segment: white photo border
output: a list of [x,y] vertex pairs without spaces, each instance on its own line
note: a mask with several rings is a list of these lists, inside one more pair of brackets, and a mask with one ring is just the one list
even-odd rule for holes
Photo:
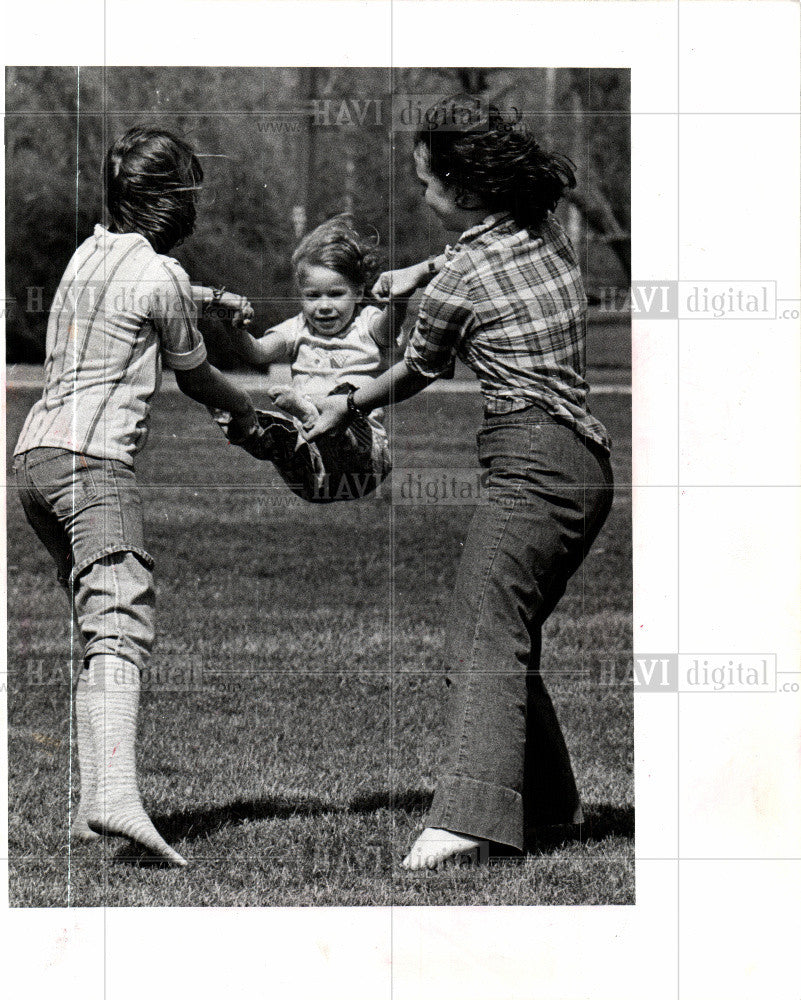
[[[801,799],[797,766],[798,694],[673,693],[636,695],[636,906],[596,907],[2,910],[2,940],[20,989],[37,996],[131,998],[150,995],[340,997],[347,1000],[488,1000],[535,996],[537,1000],[797,997],[796,943],[801,937],[801,869],[797,846]],[[634,281],[775,281],[780,300],[799,305],[799,4],[790,2],[537,2],[526,0],[318,0],[81,0],[29,0],[6,8],[5,65],[615,66],[632,69],[632,231]],[[799,539],[799,328],[791,317],[740,324],[721,320],[635,320],[633,325],[635,653],[776,654],[779,672],[798,678]],[[0,795],[7,807],[4,738]]]

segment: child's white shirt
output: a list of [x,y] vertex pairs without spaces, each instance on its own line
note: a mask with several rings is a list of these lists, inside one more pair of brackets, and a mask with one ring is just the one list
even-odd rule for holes
[[364,305],[345,329],[335,336],[322,336],[311,329],[302,313],[292,317],[272,328],[269,332],[281,334],[285,340],[285,358],[290,361],[293,384],[296,389],[308,395],[327,395],[340,384],[349,383],[358,388],[367,385],[386,367],[382,353],[371,332],[383,310],[371,305]]

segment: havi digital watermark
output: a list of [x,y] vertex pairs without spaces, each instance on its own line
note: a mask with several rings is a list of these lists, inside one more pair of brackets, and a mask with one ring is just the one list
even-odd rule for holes
[[[633,657],[633,676],[635,693],[715,693],[719,692],[740,693],[774,692],[792,690],[786,686],[778,687],[776,654],[640,654]],[[799,690],[796,682],[793,689]]]
[[768,280],[726,281],[670,281],[636,281],[627,289],[606,287],[599,291],[599,307],[602,312],[620,312],[628,309],[635,316],[662,319],[678,319],[683,321],[733,319],[767,320],[781,318],[792,318],[791,310],[778,312],[777,282]]

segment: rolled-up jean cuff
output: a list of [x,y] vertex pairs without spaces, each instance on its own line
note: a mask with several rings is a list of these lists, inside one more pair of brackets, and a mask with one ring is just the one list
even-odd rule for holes
[[147,568],[152,571],[155,565],[153,557],[144,549],[123,543],[116,543],[98,550],[90,556],[84,558],[72,569],[69,582],[73,583],[81,573],[96,562],[108,556],[120,553],[131,552],[138,556]]
[[95,557],[75,576],[72,595],[76,617],[83,641],[85,661],[100,656],[117,657],[141,669],[147,667],[154,640],[154,621],[155,599],[151,566],[152,560],[147,553],[137,547],[119,544],[95,551]]
[[523,800],[521,795],[513,789],[457,775],[445,775],[440,778],[426,822],[428,827],[446,829],[452,832],[509,846],[522,851],[523,847]]

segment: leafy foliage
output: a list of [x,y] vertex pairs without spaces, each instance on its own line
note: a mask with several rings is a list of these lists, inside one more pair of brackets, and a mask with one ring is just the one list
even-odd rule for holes
[[[613,214],[625,239],[628,231],[629,137],[629,76],[626,70],[458,69],[121,68],[17,67],[6,71],[6,227],[9,360],[41,360],[48,306],[69,257],[104,213],[100,171],[103,154],[113,138],[136,123],[160,124],[190,139],[202,155],[206,182],[197,231],[176,253],[195,281],[222,285],[249,295],[257,307],[257,321],[265,327],[294,311],[289,260],[301,231],[340,211],[352,209],[364,231],[377,230],[386,265],[410,263],[440,249],[448,239],[421,201],[410,154],[411,130],[397,130],[397,110],[406,104],[426,106],[438,95],[469,89],[488,101],[518,109],[534,132],[577,162],[579,185],[594,206],[600,197]],[[628,278],[598,226],[606,210],[578,231],[579,249],[590,284],[628,284]]]

